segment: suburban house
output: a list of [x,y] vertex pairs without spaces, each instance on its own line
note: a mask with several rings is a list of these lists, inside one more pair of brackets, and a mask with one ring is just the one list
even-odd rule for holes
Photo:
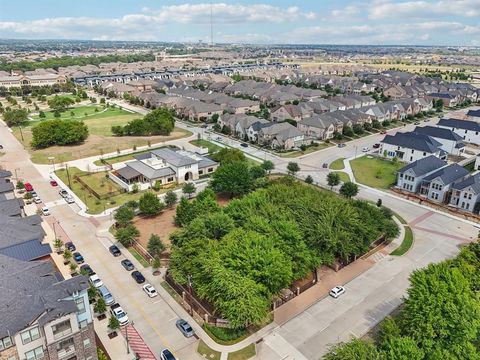
[[282,122],[280,123],[272,123],[261,128],[258,133],[258,143],[265,145],[270,145],[275,148],[289,149],[300,146],[306,143],[305,139],[304,134],[295,127],[287,122]]
[[399,170],[397,174],[397,180],[396,187],[404,191],[407,191],[412,193],[416,193],[420,191],[420,186],[424,178],[429,175],[435,172],[441,168],[447,165],[447,163],[435,156],[431,155],[429,156],[415,161],[407,165]]
[[288,104],[290,105],[280,105],[272,109],[270,116],[271,120],[275,122],[281,122],[290,119],[297,121],[299,121],[303,118],[309,116],[313,113],[313,110],[305,113],[302,111],[302,107],[298,105]]
[[442,100],[444,106],[447,107],[453,107],[459,104],[460,103],[459,96],[448,93],[431,93],[427,96],[431,99],[435,101],[438,100]]
[[131,96],[136,96],[140,95],[140,92],[134,87],[123,83],[117,82],[107,82],[109,83],[104,83],[101,85],[101,89],[107,93],[107,96],[111,91],[117,97],[122,98],[126,94],[130,95]]
[[186,182],[199,179],[199,177],[213,173],[219,164],[208,158],[195,153],[182,150],[173,150],[169,148],[161,148],[149,152],[149,153],[134,155],[135,160],[126,162],[123,167],[113,170],[110,174],[110,178],[128,191],[132,190],[133,184],[137,184],[142,189],[148,189],[156,183],[163,185]]
[[453,184],[455,182],[467,176],[469,172],[463,167],[457,164],[452,164],[438,170],[423,178],[420,190],[420,195],[424,196],[431,201],[442,203],[449,202],[450,188]]
[[413,132],[403,133],[398,132],[394,135],[386,135],[384,139],[381,142],[379,153],[385,157],[390,159],[397,158],[401,161],[409,163],[433,155],[441,159],[446,159],[447,153],[441,148],[442,144],[436,140],[426,135]]
[[449,129],[437,127],[429,126],[424,127],[416,127],[414,132],[428,136],[432,138],[441,143],[441,149],[449,154],[458,156],[464,153],[465,145],[463,142],[463,138]]
[[336,128],[333,121],[325,120],[319,115],[303,119],[297,123],[297,128],[304,134],[306,138],[317,139],[325,140],[333,138]]
[[478,213],[478,206],[480,199],[480,173],[474,174],[476,175],[469,176],[462,180],[452,185],[452,193],[451,198],[449,204],[453,206],[466,211]]
[[[263,127],[270,126],[270,122],[264,119],[260,119],[252,120],[254,119],[249,119],[244,121],[240,121],[237,125],[236,132],[237,136],[242,139],[246,139],[245,134],[250,142],[258,142],[258,135],[260,131]],[[249,123],[249,125],[245,130],[245,128]]]
[[449,129],[461,137],[466,142],[475,144],[480,146],[480,124],[474,121],[454,119],[446,119],[444,118],[439,120],[437,124],[438,127]]
[[0,267],[4,275],[0,279],[1,296],[0,301],[0,359],[62,359],[97,360],[97,351],[93,321],[93,316],[87,292],[89,285],[87,278],[81,275],[64,280],[51,261],[41,261],[27,262],[0,254]]
[[466,114],[467,116],[473,120],[480,121],[480,110],[468,110]]

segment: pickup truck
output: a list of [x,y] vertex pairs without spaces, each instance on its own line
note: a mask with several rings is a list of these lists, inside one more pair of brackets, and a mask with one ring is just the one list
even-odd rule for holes
[[110,307],[110,311],[112,315],[116,317],[120,323],[121,327],[122,326],[128,325],[129,321],[127,314],[117,302]]

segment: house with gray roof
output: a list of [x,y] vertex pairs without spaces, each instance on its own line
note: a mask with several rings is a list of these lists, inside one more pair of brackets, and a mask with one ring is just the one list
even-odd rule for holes
[[379,153],[386,158],[391,159],[396,158],[404,162],[410,163],[423,158],[433,155],[441,159],[445,160],[448,154],[441,148],[442,144],[429,136],[413,132],[404,133],[398,132],[394,135],[386,135],[384,139],[381,142]]
[[64,280],[50,261],[40,261],[26,262],[0,254],[0,270],[3,275],[0,279],[0,359],[62,359],[93,360],[97,359],[93,317],[87,293],[89,286],[87,278],[80,275]]
[[440,148],[449,154],[459,156],[464,153],[465,146],[463,138],[451,130],[450,129],[431,126],[418,127],[417,125],[414,132],[428,136],[436,140],[441,144]]
[[207,157],[191,152],[183,150],[174,150],[170,148],[161,148],[142,154],[134,155],[135,160],[131,161],[125,162],[123,166],[113,170],[110,174],[111,179],[128,191],[132,190],[134,184],[136,184],[142,189],[146,189],[150,188],[156,183],[163,185],[167,185],[175,183],[182,183],[199,179],[200,176],[211,174],[218,166],[219,164]]
[[438,127],[449,129],[461,137],[465,142],[480,145],[480,123],[474,121],[454,119],[451,118],[447,119],[442,117],[437,124]]
[[449,204],[450,205],[462,210],[470,212],[473,212],[478,214],[479,210],[480,198],[480,173],[469,176],[458,182],[452,185],[452,191],[451,198]]
[[320,115],[316,115],[309,118],[305,118],[297,123],[297,128],[304,134],[306,138],[315,139],[325,140],[333,138],[336,128],[334,124],[334,120],[328,119],[327,117]]
[[423,178],[420,190],[420,195],[424,196],[428,199],[435,202],[442,203],[449,201],[448,197],[450,194],[450,188],[455,182],[461,180],[470,173],[463,167],[457,164],[451,164],[432,173]]
[[424,178],[429,175],[446,166],[447,164],[446,162],[433,155],[428,156],[428,157],[420,159],[409,164],[400,169],[397,173],[397,178],[396,187],[401,190],[413,193],[419,192],[421,184]]

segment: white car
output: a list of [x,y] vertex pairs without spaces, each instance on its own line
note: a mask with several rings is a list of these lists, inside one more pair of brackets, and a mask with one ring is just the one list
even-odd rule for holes
[[92,274],[89,278],[90,283],[95,287],[98,288],[104,285],[102,281],[98,276],[97,274]]
[[155,288],[150,284],[145,284],[143,287],[143,289],[150,298],[152,298],[158,295],[158,294]]
[[334,298],[338,298],[340,295],[344,294],[346,290],[345,289],[343,286],[337,286],[332,289],[331,290],[329,294],[331,296]]
[[369,147],[365,147],[361,150],[364,152],[366,152],[370,151],[370,148]]
[[34,197],[33,200],[34,203],[38,204],[42,202],[41,198],[37,196],[38,197]]
[[65,201],[69,204],[75,203],[75,201],[73,197],[71,196],[67,196],[66,198],[65,196]]
[[42,206],[41,211],[44,216],[46,216],[50,215],[49,209],[47,207],[43,207]]
[[110,307],[110,311],[112,315],[116,317],[119,321],[121,326],[124,326],[128,324],[129,322],[129,320],[127,314],[118,303],[116,303]]

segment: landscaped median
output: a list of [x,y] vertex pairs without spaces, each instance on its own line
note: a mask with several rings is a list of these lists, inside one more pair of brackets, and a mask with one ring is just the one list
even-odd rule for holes
[[329,165],[330,170],[331,169],[334,170],[343,170],[345,167],[344,162],[345,158],[340,158],[335,160]]
[[414,237],[413,233],[410,227],[408,226],[404,226],[405,232],[404,238],[400,246],[393,251],[390,255],[397,256],[401,256],[405,254],[411,247],[413,245]]

